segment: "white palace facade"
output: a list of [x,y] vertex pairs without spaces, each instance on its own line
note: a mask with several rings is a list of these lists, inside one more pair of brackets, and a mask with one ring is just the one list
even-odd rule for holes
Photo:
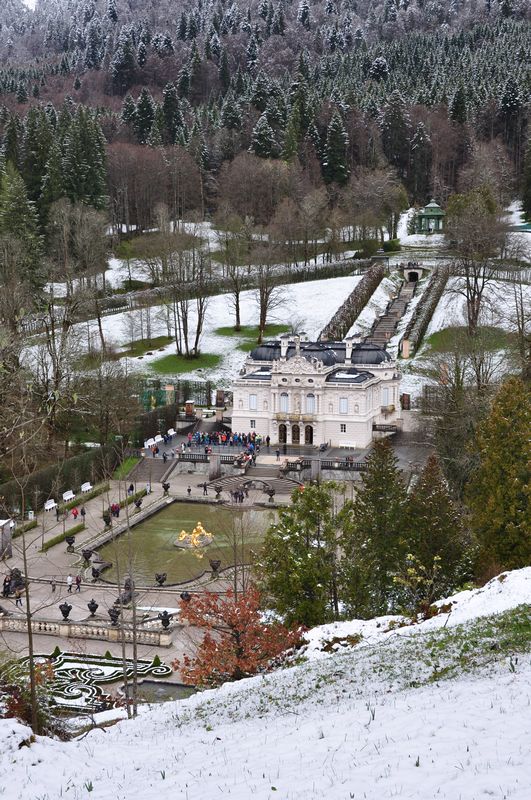
[[322,444],[363,449],[369,445],[373,437],[373,424],[397,424],[400,416],[399,393],[400,376],[395,362],[387,352],[374,344],[363,343],[354,337],[340,342],[309,342],[302,336],[282,336],[279,340],[266,341],[251,352],[233,388],[232,430],[240,432],[255,431],[263,437],[269,436],[272,444]]

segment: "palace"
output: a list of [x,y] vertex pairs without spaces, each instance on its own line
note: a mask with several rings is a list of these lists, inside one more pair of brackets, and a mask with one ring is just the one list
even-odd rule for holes
[[233,385],[233,406],[232,429],[236,431],[255,431],[263,437],[269,436],[272,444],[328,444],[362,449],[369,445],[373,437],[373,426],[379,424],[397,424],[399,417],[399,387],[401,375],[397,370],[396,363],[384,349],[352,337],[339,342],[310,342],[303,336],[282,336],[280,340],[266,341],[251,352],[239,377]]

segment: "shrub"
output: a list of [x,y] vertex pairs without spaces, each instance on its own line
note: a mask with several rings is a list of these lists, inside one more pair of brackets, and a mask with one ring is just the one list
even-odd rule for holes
[[38,520],[34,519],[34,520],[30,521],[23,525],[16,528],[12,536],[13,540],[14,539],[26,532],[36,528],[38,524]]
[[79,523],[63,533],[57,535],[46,542],[44,544],[42,548],[42,552],[45,552],[55,545],[65,541],[67,537],[74,536],[85,529],[84,523]]
[[142,489],[120,501],[119,505],[121,509],[125,508],[128,505],[135,502],[137,500],[144,497],[147,493],[146,489]]
[[182,661],[176,659],[172,664],[173,668],[181,671],[185,683],[198,686],[213,687],[227,681],[239,680],[276,666],[286,651],[301,644],[303,628],[288,628],[278,622],[263,623],[260,605],[260,595],[256,588],[252,587],[244,593],[237,596],[230,589],[225,596],[212,593],[192,596],[190,600],[180,600],[180,618],[205,631],[202,642],[198,646],[194,656],[185,655]]
[[380,247],[380,241],[377,239],[367,239],[361,240],[358,244],[358,258],[370,258],[374,256],[377,252]]
[[391,239],[383,242],[383,248],[384,252],[396,252],[401,250],[401,245],[399,239]]

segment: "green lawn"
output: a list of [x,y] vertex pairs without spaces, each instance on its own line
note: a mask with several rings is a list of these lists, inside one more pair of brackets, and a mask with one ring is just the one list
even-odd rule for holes
[[[240,331],[235,331],[233,327],[229,326],[217,328],[214,332],[218,335],[223,336],[234,336],[252,340],[256,342],[258,335],[258,326],[242,326]],[[290,326],[281,324],[267,324],[264,333],[264,337],[274,337],[290,331]]]
[[125,459],[118,467],[114,472],[112,476],[114,480],[124,480],[132,469],[140,460],[140,458],[131,456]]
[[[130,343],[125,350],[108,352],[105,355],[104,361],[117,361],[125,357],[138,357],[147,353],[168,345],[174,341],[172,337],[164,336],[160,336],[147,340],[136,340]],[[101,363],[102,357],[100,352],[83,354],[77,361],[75,365],[77,369],[86,370],[96,369]]]
[[[442,353],[451,351],[458,347],[466,346],[468,338],[467,333],[467,328],[464,326],[450,326],[434,333],[424,340],[432,352],[437,352]],[[489,326],[481,326],[479,333],[481,345],[491,352],[497,351],[507,347],[510,342],[510,337],[508,333],[500,328]]]
[[203,353],[199,356],[194,358],[187,358],[174,354],[170,354],[150,363],[149,365],[153,371],[159,374],[179,374],[193,371],[200,368],[205,369],[210,369],[218,366],[221,361],[221,356],[209,353]]

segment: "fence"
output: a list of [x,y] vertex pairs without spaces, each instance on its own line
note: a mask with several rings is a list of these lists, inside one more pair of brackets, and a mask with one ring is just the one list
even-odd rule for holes
[[354,471],[361,472],[366,470],[367,466],[365,462],[348,462],[345,460],[321,460],[321,470],[331,470]]
[[[119,642],[124,638],[126,642],[132,642],[134,638],[134,632],[132,628],[126,627],[107,625],[100,623],[82,623],[62,621],[60,622],[31,619],[31,629],[34,634],[49,635],[63,638],[90,639],[112,642]],[[168,647],[172,644],[171,635],[169,631],[147,630],[136,629],[136,639],[139,644]],[[19,632],[28,633],[27,619],[0,618],[0,632]]]

